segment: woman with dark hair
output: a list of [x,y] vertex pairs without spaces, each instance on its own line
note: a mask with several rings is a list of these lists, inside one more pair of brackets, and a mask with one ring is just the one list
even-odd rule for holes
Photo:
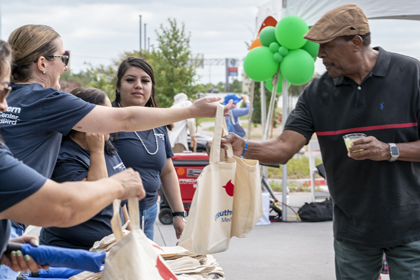
[[[16,271],[28,270],[38,271],[39,265],[28,255],[23,256],[21,251],[12,251],[10,259],[3,254],[11,232],[10,220],[41,226],[52,226],[69,227],[84,222],[112,202],[115,198],[124,199],[135,196],[140,199],[144,197],[144,191],[139,174],[130,168],[111,177],[94,182],[76,182],[58,183],[48,179],[12,156],[10,151],[3,141],[0,141],[0,252],[1,262]],[[13,108],[8,107],[6,97],[9,93],[11,50],[9,45],[5,42],[0,40],[0,116],[8,115]],[[24,236],[10,240],[14,242],[27,243],[37,246],[39,238],[30,236]],[[4,279],[13,279],[9,272],[2,270],[0,276]]]
[[[154,229],[154,225],[157,214],[157,208],[158,190],[161,186],[175,217],[173,222],[177,238],[179,238],[185,226],[184,213],[184,208],[181,197],[178,180],[171,158],[173,154],[167,131],[167,127],[163,126],[151,130],[128,132],[121,132],[114,134],[113,143],[125,165],[134,169],[140,172],[146,192],[146,197],[139,202],[141,224],[144,224],[143,229],[146,235],[149,239],[153,240]],[[155,80],[152,67],[144,59],[133,57],[129,57],[120,64],[118,71],[114,107],[142,107],[159,108],[155,96]]]
[[[58,157],[51,179],[57,182],[76,181],[94,181],[111,176],[125,169],[125,167],[112,144],[109,140],[109,134],[93,133],[87,133],[71,130],[71,132],[63,138]],[[110,204],[91,219],[81,224],[68,228],[59,228],[55,227],[43,228],[40,235],[41,244],[69,248],[89,250],[95,242],[112,233],[111,220],[113,213],[112,203]],[[93,104],[111,107],[111,103],[105,93],[99,89],[91,88],[77,88],[69,92],[80,99]],[[124,203],[125,214],[127,213]],[[126,221],[128,216],[124,215]]]

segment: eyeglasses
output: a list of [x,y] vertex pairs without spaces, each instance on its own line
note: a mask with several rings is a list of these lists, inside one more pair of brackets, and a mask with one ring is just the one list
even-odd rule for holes
[[61,59],[65,66],[67,66],[69,61],[70,56],[69,51],[64,51],[66,52],[62,55],[46,55],[43,57],[52,57],[57,58],[55,57],[61,58]]
[[10,85],[8,84],[10,83],[3,83],[7,85],[1,90],[0,91],[0,103],[3,103],[5,99],[12,89]]
[[[69,51],[65,51],[63,55],[44,55],[44,57],[50,57],[57,58],[55,57],[61,58],[61,59],[65,66],[67,66],[70,58],[70,54]],[[36,63],[37,63],[38,59],[37,59],[33,62]]]

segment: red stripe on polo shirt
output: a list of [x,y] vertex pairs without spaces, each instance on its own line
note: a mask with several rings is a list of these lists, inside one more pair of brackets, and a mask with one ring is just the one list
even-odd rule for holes
[[404,123],[402,124],[393,124],[383,125],[371,126],[352,128],[334,131],[316,132],[317,136],[329,136],[334,135],[345,134],[355,132],[368,131],[377,130],[388,129],[399,128],[414,127],[419,125],[416,123]]

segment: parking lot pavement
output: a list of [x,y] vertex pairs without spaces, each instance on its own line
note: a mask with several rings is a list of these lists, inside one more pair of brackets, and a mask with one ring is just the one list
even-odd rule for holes
[[[291,222],[278,222],[263,226],[256,226],[250,234],[244,239],[232,238],[229,250],[213,255],[224,271],[227,280],[275,279],[298,280],[306,279],[317,280],[335,280],[334,267],[332,222],[311,223]],[[162,225],[158,220],[155,229],[155,242],[160,245],[173,246],[177,243],[172,225]],[[297,208],[310,201],[310,193],[290,193],[289,198],[289,204]],[[293,216],[295,214],[290,210],[287,215]],[[281,194],[276,194],[277,198],[281,200]],[[296,220],[292,216],[290,220]]]

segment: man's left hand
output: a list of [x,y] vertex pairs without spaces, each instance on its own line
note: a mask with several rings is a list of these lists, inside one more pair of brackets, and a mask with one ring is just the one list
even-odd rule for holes
[[389,144],[380,141],[373,136],[369,136],[357,140],[353,142],[351,148],[349,149],[348,156],[356,160],[364,160],[369,159],[375,161],[387,161],[391,158]]

